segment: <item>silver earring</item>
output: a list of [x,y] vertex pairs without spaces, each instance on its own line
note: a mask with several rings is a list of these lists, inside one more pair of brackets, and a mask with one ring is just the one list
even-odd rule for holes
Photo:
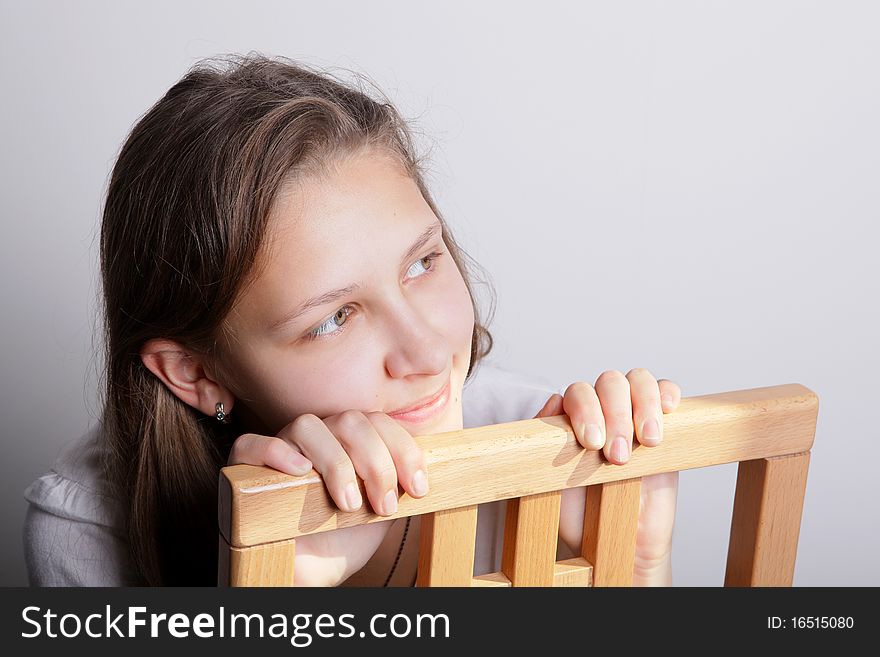
[[222,402],[218,402],[215,406],[215,418],[220,422],[224,424],[228,424],[229,422],[228,416],[224,410],[224,406]]

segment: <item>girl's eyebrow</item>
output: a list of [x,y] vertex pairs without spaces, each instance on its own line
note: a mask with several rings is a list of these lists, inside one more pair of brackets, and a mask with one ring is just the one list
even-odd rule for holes
[[[312,297],[290,312],[270,324],[267,329],[270,332],[275,332],[294,321],[301,315],[312,308],[318,307],[335,301],[361,288],[358,284],[354,283],[344,287],[329,291]],[[441,223],[437,221],[427,228],[412,244],[401,259],[401,263],[405,263],[416,255],[424,246],[441,228]]]

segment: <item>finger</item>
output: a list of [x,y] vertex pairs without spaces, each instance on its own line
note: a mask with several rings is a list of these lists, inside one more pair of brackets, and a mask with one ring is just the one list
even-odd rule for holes
[[390,454],[397,472],[397,479],[406,492],[413,497],[419,498],[427,494],[428,490],[427,467],[424,453],[409,432],[395,420],[383,412],[371,412],[366,414],[367,419],[372,423],[377,433]]
[[605,423],[599,398],[595,389],[588,383],[579,381],[567,386],[563,400],[563,409],[570,419],[578,442],[586,448],[596,450],[602,449],[605,443],[605,435],[603,431]]
[[659,387],[654,377],[647,369],[637,368],[629,371],[627,376],[630,386],[633,411],[633,421],[636,431],[636,437],[642,445],[655,446],[662,441],[663,421]]
[[357,475],[363,480],[370,503],[375,512],[381,515],[390,515],[396,513],[398,506],[398,475],[394,461],[386,445],[364,413],[360,411],[350,410],[334,416],[327,424],[350,458]]
[[236,439],[231,449],[227,464],[231,465],[242,464],[267,466],[291,475],[302,476],[311,471],[312,463],[294,446],[280,438],[255,434],[243,434]]
[[563,399],[562,395],[556,393],[550,397],[544,405],[538,412],[533,419],[544,417],[550,417],[563,414],[564,412],[562,403]]
[[604,418],[606,440],[604,446],[604,453],[607,459],[616,464],[623,464],[629,460],[632,448],[633,427],[630,386],[626,377],[620,371],[610,370],[603,373],[597,380],[595,386],[601,405]]
[[303,414],[290,423],[278,435],[296,446],[313,464],[316,470],[322,475],[325,486],[334,501],[339,508],[346,511],[355,511],[362,505],[362,497],[358,484],[355,469],[349,457],[336,437],[321,419],[312,414]]
[[663,379],[659,379],[658,384],[660,389],[661,403],[664,413],[669,413],[675,410],[680,403],[681,397],[681,390],[679,386],[670,380]]

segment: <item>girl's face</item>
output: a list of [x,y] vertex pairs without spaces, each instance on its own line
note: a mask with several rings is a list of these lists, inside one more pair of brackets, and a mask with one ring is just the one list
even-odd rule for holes
[[[250,431],[272,436],[301,414],[310,413],[323,418],[348,410],[387,412],[414,436],[462,428],[461,392],[469,366],[474,317],[471,299],[463,279],[446,248],[439,221],[410,177],[391,159],[372,150],[342,160],[326,177],[307,179],[281,190],[270,223],[265,265],[225,320],[235,339],[223,348],[224,367],[235,379],[224,382],[236,397],[235,410]],[[429,418],[395,418],[393,411],[409,408],[440,391],[449,382],[449,401],[441,412]]]

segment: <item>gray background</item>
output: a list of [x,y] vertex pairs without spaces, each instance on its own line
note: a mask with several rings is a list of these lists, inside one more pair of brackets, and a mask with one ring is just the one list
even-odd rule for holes
[[[539,7],[502,3],[39,2],[4,2],[0,11],[0,131],[0,194],[3,331],[0,407],[5,452],[0,480],[0,585],[26,584],[20,537],[24,487],[47,468],[63,443],[84,431],[98,414],[95,390],[99,360],[93,353],[98,289],[96,237],[102,198],[115,156],[131,125],[199,58],[222,53],[255,51],[368,73],[417,124],[424,145],[433,149],[433,189],[465,248],[491,273],[500,297],[494,328],[498,360],[513,369],[539,374],[561,387],[577,379],[593,382],[603,370],[642,367],[679,383],[685,396],[793,382],[802,383],[820,394],[821,406],[801,530],[795,585],[879,585],[877,500],[878,400],[878,220],[880,216],[880,8],[873,2],[708,2],[540,3]],[[722,584],[736,467],[683,472],[674,543],[675,585]]]

